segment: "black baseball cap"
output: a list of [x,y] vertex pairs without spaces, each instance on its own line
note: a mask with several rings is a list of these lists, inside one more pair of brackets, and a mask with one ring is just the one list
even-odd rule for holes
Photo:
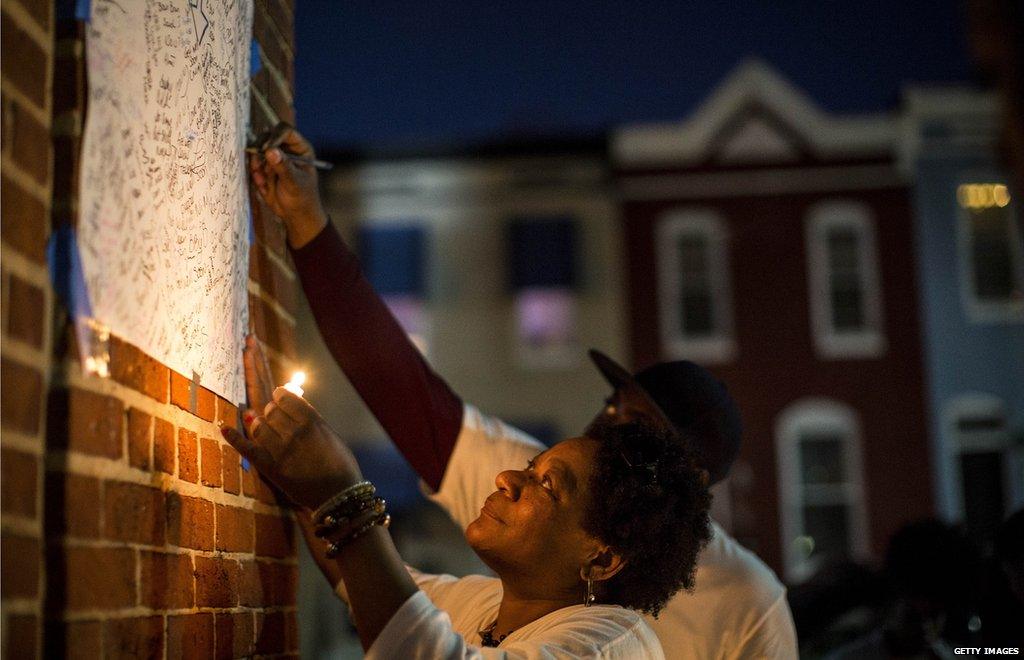
[[724,384],[704,368],[692,362],[684,360],[658,363],[633,374],[600,351],[591,348],[588,354],[606,379],[616,390],[628,389],[638,393],[653,406],[652,411],[664,420],[668,420],[677,432],[689,443],[702,467],[709,471],[711,483],[715,483],[726,477],[741,445],[742,427],[739,410]]

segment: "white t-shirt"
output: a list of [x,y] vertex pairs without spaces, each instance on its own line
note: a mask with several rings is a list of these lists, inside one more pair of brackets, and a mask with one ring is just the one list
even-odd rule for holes
[[[691,593],[683,591],[672,598],[657,618],[647,617],[647,621],[658,636],[667,658],[693,660],[726,660],[742,658],[798,658],[796,635],[784,588],[770,569],[752,553],[744,548],[713,522],[713,536],[698,558],[695,590]],[[502,470],[524,468],[528,460],[544,449],[543,445],[522,432],[479,412],[474,406],[466,405],[461,430],[438,493],[430,495],[464,528],[477,517],[484,500],[495,490],[494,477]]]
[[[410,568],[410,573],[420,589],[403,604],[387,623],[367,653],[365,658],[444,660],[499,658],[523,660],[544,660],[560,658],[599,658],[611,660],[664,659],[657,637],[638,613],[621,607],[608,605],[585,606],[581,604],[556,610],[510,633],[497,648],[481,647],[480,631],[495,621],[502,596],[500,579],[481,576],[456,577],[422,573]],[[336,590],[341,599],[346,600],[344,584],[340,582]]]

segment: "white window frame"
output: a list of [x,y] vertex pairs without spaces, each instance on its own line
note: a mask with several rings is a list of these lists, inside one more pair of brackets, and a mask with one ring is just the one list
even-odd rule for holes
[[[807,251],[811,330],[818,356],[826,359],[879,358],[886,350],[879,269],[873,215],[867,206],[858,202],[834,200],[817,204],[807,212],[805,226]],[[864,328],[855,331],[839,330],[834,327],[830,280],[830,271],[827,238],[830,231],[837,228],[856,231],[858,238],[858,261],[860,265],[860,283],[863,294]]]
[[[655,233],[657,261],[658,293],[661,339],[664,352],[669,359],[688,359],[707,364],[719,364],[734,360],[737,350],[735,341],[731,282],[728,255],[728,234],[723,220],[716,212],[708,209],[695,208],[670,210],[660,218]],[[710,337],[695,338],[684,333],[680,325],[681,264],[676,246],[679,238],[688,234],[696,234],[707,240],[708,249],[707,258],[708,273],[711,289],[712,315],[716,333]]]
[[[956,192],[961,185],[985,183],[1007,183],[999,178],[983,176],[961,176],[951,196],[957,219],[957,246],[958,252],[960,297],[967,317],[972,323],[983,324],[1024,323],[1024,298],[1001,302],[980,300],[976,295],[975,277],[971,247],[972,237],[972,226],[970,210],[962,206],[957,198]],[[1018,224],[1016,220],[1016,205],[1012,197],[1007,207],[1011,263],[1018,291],[1024,292],[1024,250]]]
[[[818,567],[815,562],[803,556],[796,539],[806,535],[802,510],[806,504],[835,503],[848,505],[849,511],[848,547],[854,559],[868,559],[870,550],[863,465],[863,440],[856,412],[848,405],[830,399],[812,398],[794,402],[777,416],[775,427],[775,435],[781,539],[786,581],[793,584],[802,582],[812,576]],[[844,439],[844,480],[842,485],[816,485],[815,501],[808,503],[801,477],[800,451],[799,443],[809,432],[817,434],[834,434]]]
[[[1004,507],[1007,512],[1013,511],[1024,503],[1024,450],[1014,445],[1010,431],[1008,411],[1004,401],[998,397],[987,393],[974,392],[960,395],[952,399],[944,406],[943,419],[952,440],[949,447],[950,459],[955,496],[954,500],[955,520],[963,521],[965,514],[963,481],[960,459],[964,454],[995,452],[1003,454],[1003,477]],[[978,431],[965,438],[958,425],[962,418],[989,418],[1003,420],[1002,429],[987,432]]]

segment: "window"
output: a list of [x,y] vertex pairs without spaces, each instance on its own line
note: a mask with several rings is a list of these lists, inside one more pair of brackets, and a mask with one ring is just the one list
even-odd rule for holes
[[358,236],[359,253],[366,276],[412,341],[425,356],[429,355],[430,321],[425,298],[426,242],[422,226],[405,222],[389,221],[385,223],[370,223],[360,228]]
[[656,231],[660,326],[663,347],[667,357],[675,359],[690,359],[706,363],[725,362],[735,356],[726,236],[722,221],[715,213],[705,210],[675,210],[661,219]]
[[1015,479],[1014,475],[1020,473],[1021,448],[1014,446],[1007,424],[1006,407],[999,398],[984,394],[972,394],[958,397],[947,408],[946,419],[953,432],[953,460],[957,497],[957,509],[969,535],[984,546],[992,543],[997,528],[1007,513],[1020,506],[1024,493],[1020,492],[1024,485],[1019,477]]
[[1024,320],[1024,260],[1019,230],[1014,219],[1013,207],[1007,185],[999,183],[964,183],[957,188],[957,200],[960,212],[959,235],[961,258],[961,286],[968,315],[976,322],[994,322],[1004,320]]
[[780,414],[776,426],[776,439],[783,552],[787,581],[800,582],[812,576],[817,570],[831,562],[849,558],[860,559],[867,555],[868,545],[862,470],[861,443],[856,415],[848,406],[826,400],[806,400],[792,405]]
[[812,333],[818,355],[831,359],[877,357],[885,351],[882,327],[880,287],[872,216],[865,206],[851,202],[828,202],[812,208],[807,217],[806,226]]
[[511,288],[514,300],[514,327],[516,351],[520,363],[530,368],[563,368],[575,364],[578,359],[576,271],[577,225],[573,218],[564,216],[514,218],[508,225],[508,253]]

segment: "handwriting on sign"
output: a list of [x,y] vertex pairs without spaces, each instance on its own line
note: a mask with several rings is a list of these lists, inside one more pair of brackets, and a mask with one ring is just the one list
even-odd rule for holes
[[239,355],[247,328],[248,204],[244,152],[249,106],[248,49],[252,20],[252,0],[210,3],[206,0],[93,0],[92,21],[86,24],[89,97],[80,182],[79,240],[93,313],[119,335],[183,374],[199,374],[203,384],[235,402],[245,399]]

